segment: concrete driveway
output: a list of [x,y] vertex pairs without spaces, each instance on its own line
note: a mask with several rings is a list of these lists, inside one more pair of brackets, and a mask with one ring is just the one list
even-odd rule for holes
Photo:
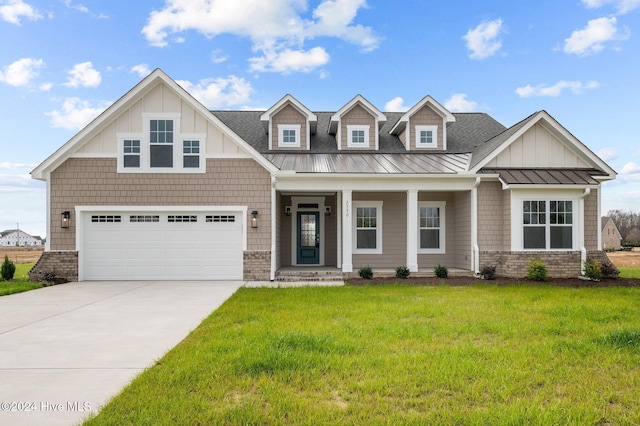
[[118,282],[70,283],[0,298],[0,425],[69,425],[78,423],[89,414],[94,413],[138,374],[182,340],[204,319],[236,291],[245,282]]

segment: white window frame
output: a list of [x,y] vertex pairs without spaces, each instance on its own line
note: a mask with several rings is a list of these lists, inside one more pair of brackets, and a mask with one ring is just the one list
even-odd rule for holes
[[[382,236],[383,234],[383,217],[382,213],[383,203],[382,201],[353,201],[352,206],[353,204],[352,224],[353,228],[352,237],[352,254],[382,254],[383,250],[382,246],[383,242]],[[376,249],[358,249],[357,244],[357,236],[358,232],[357,221],[357,208],[376,208]]]
[[[552,198],[539,199],[534,198],[530,199],[523,199],[521,208],[522,212],[520,223],[520,227],[522,228],[522,251],[575,251],[575,235],[577,231],[576,216],[575,212],[576,206],[576,202],[570,199]],[[524,224],[524,202],[545,202],[545,224]],[[551,224],[551,202],[572,202],[571,213],[571,224]],[[524,229],[528,227],[544,228],[545,240],[545,248],[526,248],[524,245]],[[567,248],[551,248],[551,227],[562,227],[571,228],[572,233],[571,238],[571,247]]]
[[[416,148],[437,148],[438,144],[438,125],[415,125],[415,144]],[[432,143],[427,143],[421,142],[421,133],[425,131],[432,131]]]
[[[417,242],[419,254],[442,254],[446,253],[446,201],[423,201],[418,203],[418,231]],[[420,232],[422,228],[420,222],[420,212],[421,208],[430,208],[428,207],[438,208],[440,209],[439,224],[439,228],[424,228],[427,229],[439,229],[439,248],[421,248],[421,241]]]
[[[142,113],[142,133],[117,133],[117,173],[206,173],[206,133],[182,133],[180,128],[181,118],[181,113]],[[151,149],[150,136],[150,124],[151,120],[173,120],[173,167],[150,167],[150,153]],[[183,167],[183,140],[196,140],[200,142],[199,163],[199,168],[187,168]],[[140,168],[124,167],[124,140],[140,140]]]
[[[301,125],[285,124],[278,124],[278,147],[297,148],[301,146]],[[284,130],[292,130],[295,132],[295,136],[296,140],[295,143],[289,142],[284,142]]]
[[[369,147],[369,125],[347,125],[347,146],[351,148],[356,148]],[[353,131],[364,131],[364,142],[353,142]]]

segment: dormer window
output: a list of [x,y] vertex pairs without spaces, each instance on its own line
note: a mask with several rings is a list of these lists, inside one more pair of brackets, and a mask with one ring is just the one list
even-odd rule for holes
[[278,124],[278,147],[300,147],[300,133],[301,125],[296,125]]
[[416,126],[416,148],[437,148],[437,126]]
[[369,126],[363,125],[347,125],[348,141],[348,147],[357,147],[359,148],[364,147],[368,147],[369,143]]

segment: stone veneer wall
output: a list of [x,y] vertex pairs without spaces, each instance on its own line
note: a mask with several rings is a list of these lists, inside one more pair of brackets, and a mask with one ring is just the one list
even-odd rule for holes
[[29,279],[32,281],[44,281],[46,275],[51,274],[55,277],[55,282],[69,282],[78,280],[78,251],[44,251],[39,260],[29,272]]
[[244,280],[259,281],[270,281],[271,257],[271,251],[245,251],[243,258],[243,266],[244,264],[243,277]]
[[527,263],[532,259],[539,259],[546,265],[549,277],[563,278],[568,277],[576,277],[581,275],[581,255],[579,251],[557,252],[547,252],[541,251],[533,252],[529,251],[525,252],[519,251],[514,252],[510,251],[480,251],[480,267],[489,266],[495,266],[497,275],[518,278],[527,276]]

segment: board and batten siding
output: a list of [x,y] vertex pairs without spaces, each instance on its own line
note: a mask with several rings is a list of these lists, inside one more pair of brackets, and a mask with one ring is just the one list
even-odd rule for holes
[[[50,189],[51,193],[50,236],[51,250],[75,250],[76,226],[78,219],[75,215],[75,207],[79,205],[136,206],[248,206],[248,212],[255,210],[259,211],[258,229],[251,228],[248,216],[246,225],[247,231],[248,250],[271,251],[271,182],[269,172],[252,159],[207,159],[207,173],[201,174],[150,173],[120,174],[116,172],[116,158],[70,158],[51,173]],[[60,214],[63,210],[72,212],[71,227],[67,229],[60,229]]]

